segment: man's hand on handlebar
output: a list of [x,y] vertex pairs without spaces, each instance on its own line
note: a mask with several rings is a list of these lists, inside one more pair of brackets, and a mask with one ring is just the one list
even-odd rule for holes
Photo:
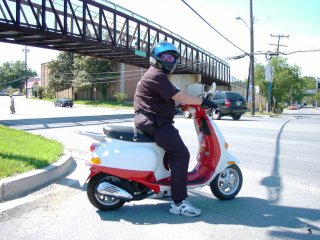
[[177,107],[183,111],[187,111],[188,110],[188,106],[184,104],[181,104]]
[[201,105],[202,108],[207,109],[214,108],[218,108],[218,105],[215,103],[205,98],[204,97]]

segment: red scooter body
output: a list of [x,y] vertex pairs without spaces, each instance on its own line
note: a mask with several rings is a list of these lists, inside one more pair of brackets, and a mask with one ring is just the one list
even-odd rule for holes
[[[104,128],[105,139],[96,144],[91,144],[92,157],[90,161],[90,172],[87,190],[88,198],[93,205],[102,210],[114,210],[120,207],[127,201],[140,200],[160,191],[170,191],[171,180],[170,171],[165,156],[164,150],[155,144],[154,140],[149,136],[145,135],[141,132],[135,132],[133,127],[123,126],[108,126]],[[242,174],[237,164],[239,161],[227,151],[228,145],[217,126],[201,106],[184,106],[189,108],[189,112],[193,112],[195,128],[197,133],[199,146],[197,158],[197,163],[192,171],[188,173],[188,188],[194,188],[209,185],[213,194],[220,199],[225,200],[233,199],[237,195],[241,188],[242,184]]]

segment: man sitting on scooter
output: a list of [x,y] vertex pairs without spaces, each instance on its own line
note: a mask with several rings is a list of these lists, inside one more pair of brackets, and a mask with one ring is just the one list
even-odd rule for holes
[[136,127],[154,138],[156,143],[166,151],[171,172],[171,194],[172,200],[169,212],[173,214],[188,216],[200,216],[201,210],[194,207],[187,199],[187,177],[190,154],[179,134],[179,132],[173,125],[173,119],[175,115],[176,107],[181,104],[206,105],[213,107],[211,102],[206,100],[189,94],[178,89],[172,84],[168,78],[168,74],[172,73],[176,66],[180,55],[177,49],[173,44],[166,42],[160,42],[155,45],[151,51],[150,64],[151,65],[140,81],[138,82],[134,98],[135,122]]

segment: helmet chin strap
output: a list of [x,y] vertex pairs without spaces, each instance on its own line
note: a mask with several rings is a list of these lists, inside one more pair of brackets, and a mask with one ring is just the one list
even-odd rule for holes
[[156,60],[155,58],[151,57],[150,58],[150,64],[155,67],[164,71],[167,73],[171,73],[169,71],[163,68],[161,64],[157,61]]
[[152,57],[150,57],[150,64],[152,65],[156,65],[157,63],[156,59]]

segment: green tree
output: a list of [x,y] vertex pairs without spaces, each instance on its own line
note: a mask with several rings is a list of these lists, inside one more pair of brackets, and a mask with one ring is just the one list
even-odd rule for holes
[[[7,88],[9,87],[14,88],[18,88],[21,90],[26,87],[24,85],[26,78],[25,63],[22,61],[17,61],[13,62],[7,62],[3,63],[0,67],[0,82],[1,88]],[[37,76],[37,72],[31,69],[32,68],[27,68],[27,78],[33,77]]]
[[301,79],[303,79],[304,87],[304,92],[305,92],[304,96],[302,100],[302,102],[309,104],[311,104],[315,102],[316,100],[316,95],[314,94],[307,93],[307,91],[314,90],[316,90],[317,86],[317,83],[316,78],[308,76],[305,76]]
[[268,98],[267,83],[265,80],[265,66],[262,64],[256,64],[255,67],[255,85],[260,87],[260,94],[266,99]]
[[51,61],[48,65],[48,66],[50,70],[49,81],[48,85],[49,89],[53,89],[56,93],[57,92],[70,88],[73,80],[74,78],[74,55],[76,54],[71,53],[63,52],[58,55],[58,59],[56,60]]
[[320,103],[320,91],[316,91],[318,92],[315,94],[315,101],[317,101],[319,107]]
[[93,90],[93,87],[96,87],[101,93],[104,99],[106,99],[107,91],[107,83],[110,78],[110,71],[112,71],[112,66],[110,61],[108,60],[75,54],[69,53],[60,53],[57,60],[51,61],[49,64],[50,71],[49,88],[57,92],[72,87],[75,92],[82,90],[89,89]]
[[[304,95],[304,82],[300,75],[301,75],[299,67],[295,65],[291,66],[287,63],[287,59],[280,57],[276,57],[271,59],[270,63],[273,68],[272,94],[272,95],[277,101],[272,103],[274,108],[279,108],[282,104],[286,102],[290,103],[295,102],[301,102]],[[259,85],[261,89],[262,94],[266,99],[268,94],[267,89],[267,83],[265,79],[265,66],[261,64],[255,65],[255,73],[256,85]]]
[[87,78],[82,80],[86,81],[90,81],[91,83],[91,88],[95,87],[102,95],[103,99],[107,99],[107,83],[110,79],[114,79],[114,75],[109,72],[112,71],[112,65],[110,61],[105,59],[97,58],[89,56],[84,56],[78,55],[78,56],[75,61],[75,70],[76,68],[79,72],[82,71],[88,73]]
[[303,79],[304,85],[304,89],[307,90],[315,90],[317,87],[317,83],[316,78],[309,76],[305,76],[301,79]]
[[91,75],[84,71],[78,71],[76,75],[74,80],[72,82],[72,86],[76,92],[81,91],[79,90],[83,90],[90,89],[92,86]]

